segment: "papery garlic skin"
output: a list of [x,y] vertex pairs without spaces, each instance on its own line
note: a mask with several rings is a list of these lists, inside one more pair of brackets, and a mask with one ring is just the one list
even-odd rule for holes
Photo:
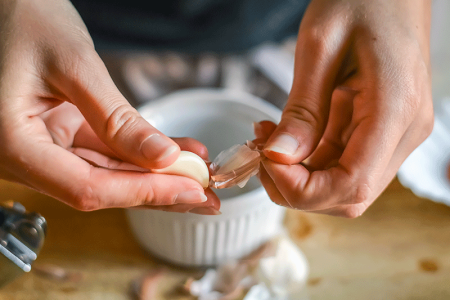
[[261,259],[257,267],[257,276],[260,281],[264,282],[276,299],[303,299],[305,298],[298,296],[303,294],[307,279],[308,279],[309,269],[308,261],[302,251],[294,244],[292,240],[287,237],[281,236],[277,242],[276,252],[274,256]]
[[228,149],[223,151],[215,158],[210,167],[212,176],[211,177],[210,186],[217,189],[228,188],[237,185],[242,188],[244,187],[250,178],[258,173],[261,159],[260,152],[257,150],[252,149],[247,145],[241,145],[237,144]]
[[181,151],[179,156],[175,162],[171,165],[165,168],[159,169],[152,169],[153,173],[176,175],[187,177],[192,179],[200,183],[203,188],[207,188],[209,184],[209,171],[207,166],[205,162],[202,158],[195,154],[191,152],[187,151]]

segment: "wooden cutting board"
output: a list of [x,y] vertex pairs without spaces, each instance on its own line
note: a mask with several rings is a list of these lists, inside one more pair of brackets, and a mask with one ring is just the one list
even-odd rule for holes
[[[418,198],[395,180],[361,218],[351,220],[294,211],[289,211],[285,222],[291,236],[307,256],[311,269],[307,288],[311,299],[434,299],[450,299],[450,207]],[[75,274],[72,280],[61,281],[48,278],[32,271],[0,290],[0,299],[10,300],[21,299],[33,300],[84,299],[131,299],[129,291],[131,281],[148,272],[166,265],[144,252],[133,238],[127,225],[123,209],[112,209],[87,213],[77,211],[55,200],[18,185],[0,180],[0,202],[11,199],[21,202],[28,210],[40,212],[47,220],[49,228],[45,245],[35,265],[57,265]],[[194,299],[178,292],[179,285],[189,276],[201,276],[202,270],[189,270],[168,266],[158,288],[155,300]]]

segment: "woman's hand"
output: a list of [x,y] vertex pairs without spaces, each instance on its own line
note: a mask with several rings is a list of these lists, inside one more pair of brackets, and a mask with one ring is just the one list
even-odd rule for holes
[[268,159],[263,162],[264,170],[260,173],[261,180],[273,201],[281,205],[302,210],[353,218],[361,215],[373,202],[390,182],[405,159],[431,132],[433,125],[429,53],[430,1],[419,0],[409,1],[374,0],[366,1],[312,0],[301,23],[296,50],[294,83],[279,126],[265,122],[256,127],[257,137],[268,139],[264,152]]
[[[154,128],[138,114],[116,88],[94,47],[88,32],[77,12],[68,0],[1,0],[0,5],[0,178],[21,183],[58,199],[78,209],[87,211],[111,207],[153,207],[160,210],[187,211],[194,208],[201,213],[216,213],[221,204],[213,192],[208,192],[208,201],[200,184],[188,178],[139,172],[107,169],[134,165],[147,169],[166,167],[175,161],[180,152],[180,147],[195,152],[206,159],[207,151],[203,145],[190,139],[178,140],[178,144]],[[94,162],[95,166],[86,161]]]

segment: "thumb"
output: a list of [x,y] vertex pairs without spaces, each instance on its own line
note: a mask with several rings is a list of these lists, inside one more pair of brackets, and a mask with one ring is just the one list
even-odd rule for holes
[[93,48],[86,54],[77,58],[75,71],[67,71],[59,76],[58,83],[63,92],[72,103],[76,105],[96,134],[115,154],[123,160],[145,168],[163,168],[174,162],[179,155],[180,149],[176,143],[148,123],[129,103],[118,90],[111,78],[103,62]]
[[302,161],[312,153],[318,144],[325,130],[327,124],[332,93],[339,68],[339,46],[336,42],[328,45],[326,37],[319,38],[310,36],[309,30],[303,33],[300,29],[296,49],[293,85],[285,108],[283,112],[281,121],[268,140],[264,149],[265,156],[274,161],[285,164],[294,164]]

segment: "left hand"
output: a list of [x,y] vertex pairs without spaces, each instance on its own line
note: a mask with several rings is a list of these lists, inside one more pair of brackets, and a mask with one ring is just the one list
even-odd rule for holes
[[[41,117],[53,138],[59,146],[77,155],[95,167],[104,169],[112,174],[115,170],[148,173],[149,170],[121,160],[112,150],[101,141],[75,106],[66,102],[42,114]],[[215,215],[220,214],[220,200],[209,187],[205,192],[208,200],[202,203],[188,204],[156,205],[141,205],[130,207],[133,209],[149,209],[184,213],[188,212],[205,215]],[[181,150],[188,151],[195,153],[205,160],[208,160],[208,152],[205,146],[198,141],[191,138],[172,138],[179,145]],[[160,175],[156,174],[156,176],[176,176],[174,175]]]

